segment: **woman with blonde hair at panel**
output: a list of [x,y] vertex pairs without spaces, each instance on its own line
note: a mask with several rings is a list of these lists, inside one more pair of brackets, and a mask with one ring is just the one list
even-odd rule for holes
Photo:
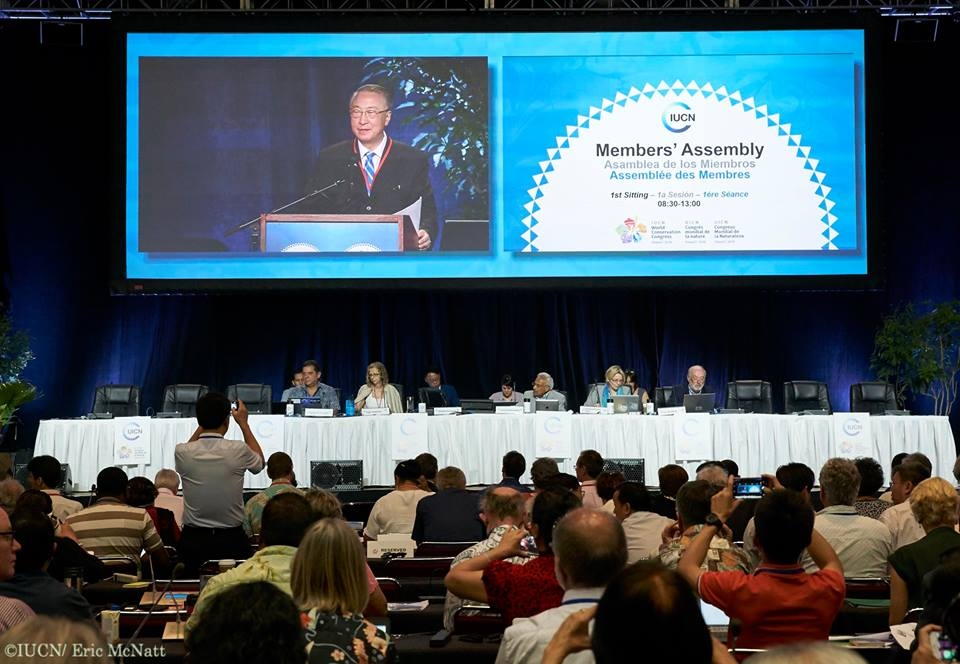
[[605,371],[605,383],[602,384],[598,383],[591,386],[586,400],[583,406],[598,406],[605,407],[610,399],[616,395],[631,395],[631,389],[625,385],[625,373],[619,365],[612,365]]
[[366,382],[358,390],[357,395],[354,401],[356,410],[361,411],[365,408],[388,408],[391,414],[404,412],[399,392],[389,381],[388,373],[384,364],[378,361],[368,364]]
[[369,596],[363,548],[355,532],[343,519],[324,518],[313,525],[304,535],[293,561],[291,571],[291,584],[294,600],[303,612],[309,663],[316,664],[343,661],[364,661],[370,664],[388,664],[396,661],[396,650],[386,634],[361,615]]

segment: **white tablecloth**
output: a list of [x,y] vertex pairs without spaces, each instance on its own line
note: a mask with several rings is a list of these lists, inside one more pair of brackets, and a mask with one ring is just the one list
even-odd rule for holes
[[[778,466],[791,461],[803,462],[818,472],[823,463],[837,453],[831,416],[751,415],[712,415],[713,458],[736,460],[744,477],[775,471]],[[365,485],[392,485],[396,460],[391,458],[391,419],[397,417],[285,418],[281,416],[259,416],[264,435],[272,427],[283,427],[282,439],[274,443],[292,456],[301,487],[309,484],[310,460],[362,459]],[[429,417],[426,450],[437,456],[440,467],[451,465],[463,469],[470,484],[493,484],[501,479],[501,458],[507,451],[518,450],[527,458],[528,468],[535,456],[534,417],[522,415],[473,414],[460,416]],[[652,416],[600,416],[578,415],[571,417],[571,458],[560,461],[560,470],[571,473],[578,452],[594,448],[605,458],[645,458],[647,484],[657,486],[657,468],[674,461],[672,417]],[[101,468],[114,465],[114,420],[48,420],[40,423],[34,454],[49,454],[70,465],[75,490],[89,490]],[[871,418],[872,456],[887,470],[895,453],[921,451],[932,459],[934,474],[950,479],[957,453],[947,417],[923,416],[880,416]],[[137,419],[137,424],[150,430],[150,463],[124,467],[130,477],[142,475],[152,479],[158,469],[174,467],[174,447],[189,438],[196,427],[196,419]],[[245,486],[258,489],[270,484],[265,471],[257,475],[247,474]],[[233,424],[226,438],[242,439],[237,428]],[[697,462],[684,462],[691,474]]]

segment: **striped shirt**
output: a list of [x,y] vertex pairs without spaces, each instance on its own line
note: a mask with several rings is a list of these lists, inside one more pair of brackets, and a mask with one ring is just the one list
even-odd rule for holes
[[92,505],[69,517],[65,520],[74,530],[82,547],[98,556],[113,555],[128,555],[139,561],[142,550],[153,551],[161,548],[163,544],[151,518],[145,509],[128,506],[115,498],[102,498]]
[[10,597],[0,596],[0,633],[7,631],[10,628],[35,616],[34,611],[26,604],[22,601],[18,599]]

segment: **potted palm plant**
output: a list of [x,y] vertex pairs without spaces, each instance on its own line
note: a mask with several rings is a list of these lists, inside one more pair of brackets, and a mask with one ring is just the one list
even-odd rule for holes
[[39,394],[35,386],[20,378],[20,374],[34,356],[29,348],[29,338],[25,332],[14,329],[8,313],[4,312],[0,316],[0,432],[5,432],[18,408],[37,398]]
[[909,304],[899,307],[884,319],[875,336],[875,344],[871,365],[878,378],[894,385],[900,407],[909,399],[914,401],[920,397],[931,398],[934,415],[949,416],[955,407],[960,379],[960,301],[954,300],[935,304],[925,303],[919,307]]

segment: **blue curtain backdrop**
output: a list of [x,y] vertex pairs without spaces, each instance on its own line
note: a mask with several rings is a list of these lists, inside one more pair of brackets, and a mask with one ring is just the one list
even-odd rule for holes
[[873,336],[882,316],[899,302],[960,298],[955,252],[960,240],[955,180],[958,131],[918,116],[918,100],[927,91],[943,94],[943,63],[960,62],[958,26],[943,20],[936,43],[895,43],[885,36],[882,70],[882,192],[871,221],[884,225],[886,288],[876,291],[668,290],[428,291],[337,291],[283,295],[256,291],[239,294],[111,297],[108,293],[116,180],[112,156],[112,112],[106,27],[89,24],[82,47],[39,46],[35,27],[0,22],[0,55],[17,66],[6,67],[2,81],[0,150],[2,297],[18,326],[29,331],[36,358],[25,373],[45,395],[22,410],[25,424],[16,446],[30,446],[39,419],[77,416],[90,410],[96,384],[133,383],[143,386],[143,406],[157,407],[165,383],[200,382],[221,389],[232,382],[267,382],[278,392],[302,359],[315,357],[323,368],[325,381],[354,394],[369,361],[384,360],[395,383],[420,386],[425,365],[437,362],[462,396],[485,396],[497,389],[500,375],[510,371],[524,387],[539,369],[549,371],[575,404],[584,400],[586,382],[598,380],[611,362],[636,369],[646,387],[680,382],[689,363],[703,363],[708,369],[708,382],[719,389],[736,377],[772,380],[777,401],[782,401],[780,382],[792,379],[827,380],[836,409],[847,408],[849,383],[868,378]]

